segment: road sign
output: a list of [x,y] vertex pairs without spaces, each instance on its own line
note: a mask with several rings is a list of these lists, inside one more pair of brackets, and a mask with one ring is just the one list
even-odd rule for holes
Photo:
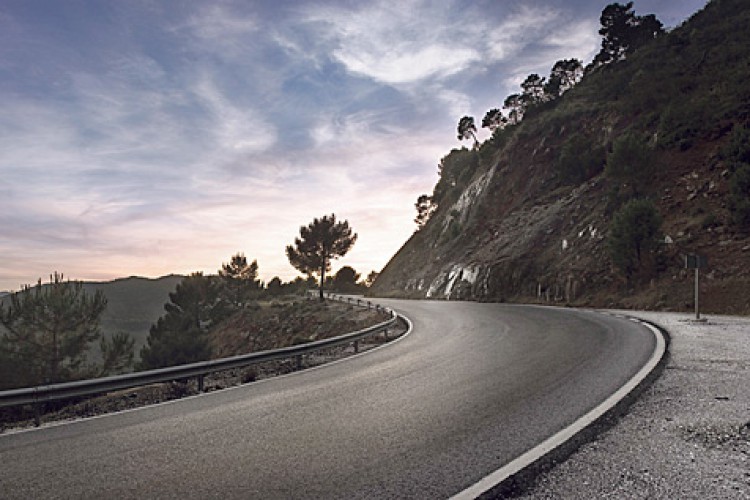
[[708,267],[708,260],[706,256],[695,254],[689,254],[685,256],[685,269],[704,269]]

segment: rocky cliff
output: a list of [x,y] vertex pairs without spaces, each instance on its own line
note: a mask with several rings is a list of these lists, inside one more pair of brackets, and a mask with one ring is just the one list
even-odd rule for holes
[[[652,308],[680,310],[692,307],[693,271],[684,269],[684,254],[697,253],[708,256],[709,267],[702,271],[702,310],[750,314],[750,239],[747,226],[737,222],[730,193],[739,158],[750,148],[745,139],[750,117],[750,39],[750,4],[735,0],[714,0],[686,23],[648,44],[626,59],[589,72],[579,84],[555,100],[530,108],[521,122],[494,132],[493,137],[472,150],[455,150],[442,161],[440,179],[432,195],[437,207],[425,226],[415,232],[381,272],[370,293],[377,295],[445,299],[541,302],[580,305]],[[651,199],[662,217],[661,242],[651,272],[627,277],[613,265],[607,242],[614,213],[625,199],[636,196]],[[639,174],[640,193],[612,180],[605,167],[614,142],[625,134],[640,136],[652,153],[652,166]],[[570,173],[570,151],[579,159],[580,171]]]

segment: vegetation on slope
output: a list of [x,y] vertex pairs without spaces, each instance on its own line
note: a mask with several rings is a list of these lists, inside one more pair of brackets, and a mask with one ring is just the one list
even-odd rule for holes
[[[749,192],[743,139],[750,117],[750,87],[746,86],[750,71],[750,5],[738,0],[715,0],[681,26],[663,35],[650,16],[639,16],[649,36],[636,35],[639,42],[590,64],[580,82],[558,95],[546,96],[538,75],[530,75],[519,94],[506,98],[506,108],[516,115],[498,120],[497,109],[489,110],[484,123],[495,127],[491,138],[471,149],[454,149],[440,161],[438,182],[432,194],[418,199],[418,230],[385,269],[373,288],[374,293],[455,298],[556,300],[579,303],[681,308],[689,306],[691,281],[685,279],[683,256],[688,253],[708,254],[711,265],[706,306],[715,310],[749,311],[747,269],[737,264],[748,257],[747,209]],[[637,271],[618,264],[617,245],[607,244],[616,214],[635,199],[649,200],[664,237]],[[611,46],[607,30],[613,7],[608,5],[602,17],[603,50]],[[630,5],[615,5],[621,15],[633,15]]]

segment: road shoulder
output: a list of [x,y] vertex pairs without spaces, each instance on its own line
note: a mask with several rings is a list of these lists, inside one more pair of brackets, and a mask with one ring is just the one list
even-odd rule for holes
[[616,425],[579,449],[564,462],[540,476],[521,498],[750,498],[750,362],[750,318],[709,316],[707,323],[690,322],[688,314],[616,311],[652,322],[666,329],[671,335],[670,356],[662,376],[645,390]]

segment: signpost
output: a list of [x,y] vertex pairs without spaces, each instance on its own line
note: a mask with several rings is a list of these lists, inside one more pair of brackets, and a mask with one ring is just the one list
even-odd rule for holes
[[700,321],[699,296],[699,270],[703,268],[704,269],[708,267],[708,260],[706,256],[695,254],[685,255],[685,269],[694,269],[695,275],[695,288],[694,292],[695,316],[696,321]]

